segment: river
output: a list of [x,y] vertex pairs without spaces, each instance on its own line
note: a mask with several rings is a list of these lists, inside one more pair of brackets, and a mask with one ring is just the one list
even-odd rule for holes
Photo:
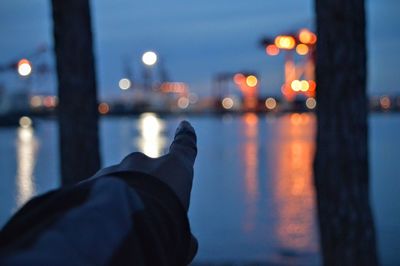
[[[315,204],[312,180],[312,162],[314,150],[315,118],[313,114],[257,115],[250,113],[239,116],[198,116],[190,117],[180,116],[159,117],[151,112],[137,117],[105,117],[100,122],[102,159],[105,166],[117,163],[131,151],[141,151],[150,156],[159,156],[166,152],[177,125],[182,118],[191,121],[197,132],[199,152],[195,167],[195,174],[190,215],[193,233],[199,238],[200,247],[196,262],[266,262],[287,265],[316,265],[320,264],[318,238],[315,216]],[[0,128],[0,226],[4,223],[21,205],[34,195],[59,186],[59,167],[57,147],[57,123],[51,120],[36,120],[34,128]],[[372,202],[378,238],[379,253],[383,266],[400,264],[397,249],[400,244],[400,203],[399,199],[400,177],[398,166],[400,155],[400,114],[371,114],[370,119],[370,162]]]

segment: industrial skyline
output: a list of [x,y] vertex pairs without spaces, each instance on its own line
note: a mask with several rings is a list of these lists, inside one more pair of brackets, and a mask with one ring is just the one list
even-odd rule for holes
[[[254,1],[243,3],[233,3],[229,1],[190,3],[185,3],[177,0],[166,3],[158,1],[134,3],[129,1],[122,0],[113,2],[99,1],[92,1],[97,71],[100,98],[119,94],[118,82],[124,75],[124,62],[132,62],[133,73],[138,73],[140,69],[140,56],[144,51],[153,50],[158,53],[172,80],[186,82],[191,90],[201,95],[211,95],[211,82],[214,75],[219,72],[229,71],[233,72],[244,69],[259,73],[260,83],[260,93],[271,94],[278,94],[284,77],[283,68],[283,56],[267,57],[264,50],[258,45],[261,37],[312,26],[313,14],[313,1],[281,1],[277,3],[265,3],[265,1]],[[400,37],[396,30],[400,25],[396,12],[400,4],[393,0],[385,1],[372,0],[367,2],[369,62],[369,94],[399,93],[396,69],[400,56],[396,51],[400,43]],[[0,44],[0,64],[25,55],[44,43],[52,46],[51,16],[49,3],[37,0],[26,2],[5,0],[1,3],[0,16],[0,34],[5,37]],[[54,90],[54,80],[48,79],[50,89]],[[52,61],[51,52],[47,60]],[[2,77],[3,81],[12,77]],[[386,20],[380,20],[383,15]]]

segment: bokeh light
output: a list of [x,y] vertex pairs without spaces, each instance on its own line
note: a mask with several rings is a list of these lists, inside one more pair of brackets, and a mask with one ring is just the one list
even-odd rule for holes
[[298,80],[293,80],[291,83],[291,87],[293,91],[297,92],[301,90],[301,82]]
[[19,120],[19,124],[21,128],[30,128],[32,125],[32,121],[29,117],[25,116],[21,117]]
[[188,98],[183,96],[184,97],[180,97],[178,100],[177,104],[179,108],[184,109],[188,108],[188,107],[190,103],[189,99]]
[[391,101],[389,97],[387,96],[382,96],[380,99],[380,104],[383,109],[389,109],[391,106]]
[[275,44],[278,48],[282,49],[289,50],[294,48],[296,44],[294,37],[286,35],[280,35],[275,38]]
[[23,76],[27,76],[31,74],[32,70],[32,66],[29,60],[25,59],[21,59],[18,63],[18,67],[17,68],[19,75]]
[[40,107],[41,105],[42,107],[42,101],[41,97],[36,95],[36,96],[31,97],[30,102],[31,107],[36,108]]
[[246,78],[242,73],[238,73],[234,75],[233,79],[235,83],[235,84],[240,85],[244,83],[246,79]]
[[267,45],[266,49],[266,53],[271,56],[275,56],[279,54],[280,51],[278,47],[274,44],[269,44],[271,45]]
[[223,108],[228,110],[232,108],[234,106],[234,102],[232,98],[228,97],[226,97],[222,100],[222,104]]
[[253,87],[257,86],[258,82],[257,77],[253,75],[249,75],[246,79],[246,84],[248,85],[246,86]]
[[119,88],[122,90],[128,90],[131,86],[131,82],[130,80],[126,78],[122,78],[119,82]]
[[98,110],[100,114],[104,115],[108,113],[109,113],[110,109],[109,105],[107,103],[103,102],[104,103],[100,103],[98,107]]
[[142,56],[142,61],[145,65],[150,66],[154,65],[157,61],[158,58],[156,53],[152,51],[146,51]]
[[315,109],[316,105],[317,104],[315,99],[313,98],[308,98],[306,101],[306,105],[308,109]]
[[301,80],[300,83],[301,85],[300,90],[304,92],[308,91],[309,89],[309,85],[308,81],[304,80]]
[[301,29],[298,37],[300,41],[301,42],[305,44],[315,44],[317,40],[317,36],[312,32],[307,29]]
[[298,44],[296,47],[296,52],[300,55],[304,55],[308,54],[309,50],[308,46],[305,44]]
[[270,110],[272,110],[276,108],[277,104],[276,100],[274,98],[270,97],[266,99],[265,104],[266,108]]

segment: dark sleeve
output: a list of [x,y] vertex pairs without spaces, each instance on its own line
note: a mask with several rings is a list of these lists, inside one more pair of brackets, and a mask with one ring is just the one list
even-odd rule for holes
[[0,232],[0,265],[183,265],[187,265],[193,256],[193,251],[191,247],[192,237],[186,212],[177,198],[167,185],[151,176],[136,172],[131,172],[102,176],[85,181],[71,187],[58,189],[35,198],[30,201],[15,214]]

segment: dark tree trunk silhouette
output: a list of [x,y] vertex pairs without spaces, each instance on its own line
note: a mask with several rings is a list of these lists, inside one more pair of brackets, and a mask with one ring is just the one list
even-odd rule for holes
[[59,138],[61,154],[60,159],[62,180],[62,184],[72,184],[86,178],[95,173],[100,167],[98,128],[97,98],[91,24],[89,0],[52,0],[54,40],[57,68],[59,104],[58,108],[59,128]]
[[316,76],[318,88],[317,97],[318,106],[317,111],[318,126],[317,131],[317,147],[314,165],[315,183],[317,195],[318,212],[321,246],[324,265],[378,265],[373,218],[370,205],[369,188],[368,149],[368,126],[367,121],[368,105],[366,91],[367,66],[366,61],[365,13],[364,0],[316,0],[317,26],[318,42],[317,47]]

